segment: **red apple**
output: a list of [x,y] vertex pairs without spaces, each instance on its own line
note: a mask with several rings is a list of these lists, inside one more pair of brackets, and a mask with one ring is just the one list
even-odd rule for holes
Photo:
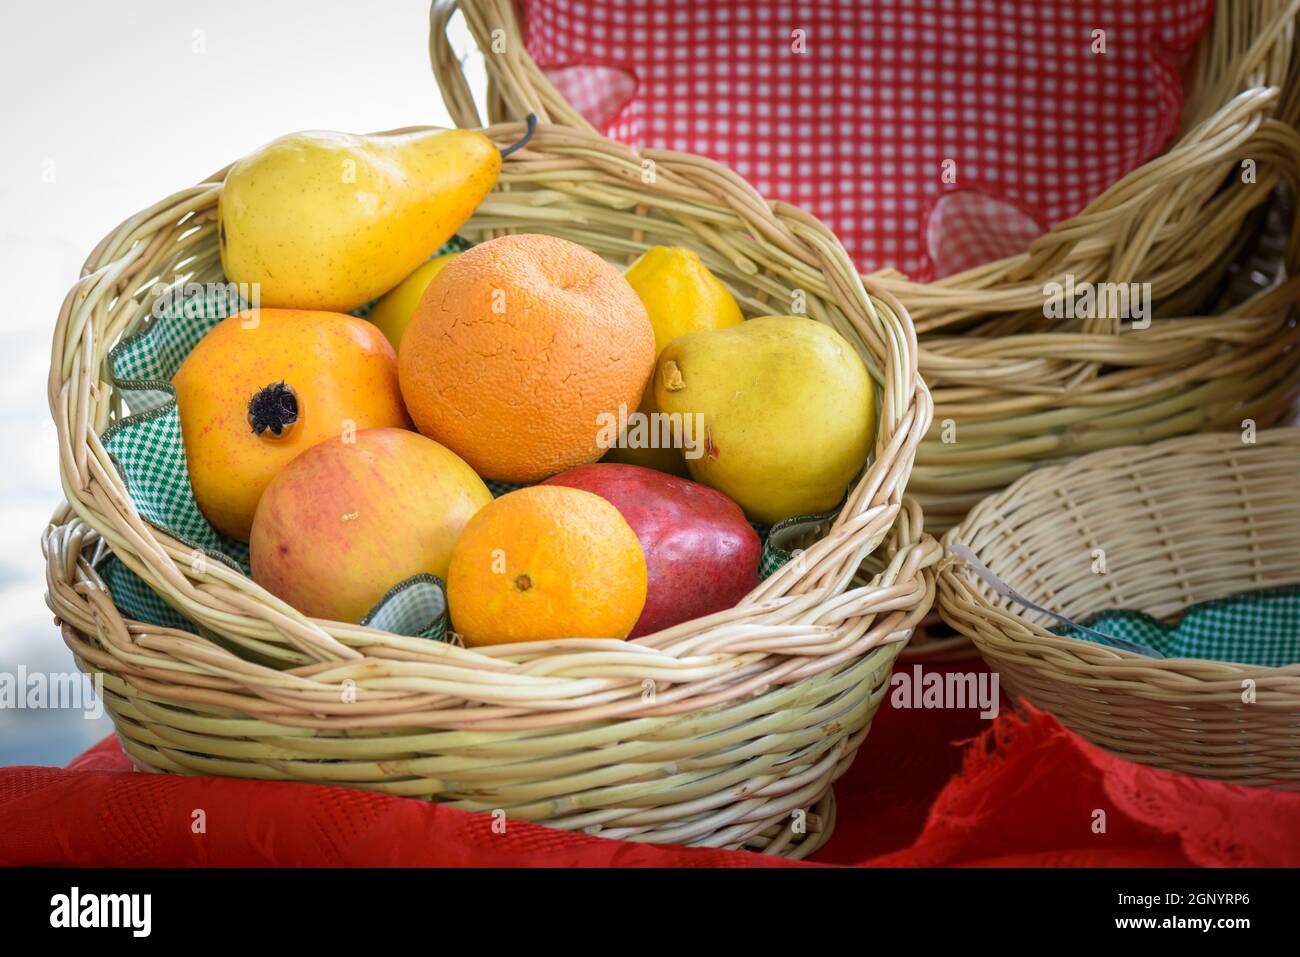
[[616,507],[635,533],[646,555],[648,583],[645,607],[629,637],[646,635],[685,621],[731,607],[756,586],[761,543],[739,506],[724,494],[699,483],[640,466],[598,462],[568,470],[546,480],[543,484],[563,485],[598,494]]

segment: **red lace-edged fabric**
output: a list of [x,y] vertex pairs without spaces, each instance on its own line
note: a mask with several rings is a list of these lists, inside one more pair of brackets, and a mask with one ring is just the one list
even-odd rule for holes
[[[1295,866],[1300,864],[1300,793],[1236,786],[1150,769],[1100,752],[1042,712],[1007,710],[990,725],[971,710],[900,710],[885,699],[856,763],[837,784],[838,824],[832,840],[814,856],[815,863],[868,866]],[[0,769],[0,865],[145,866],[620,866],[710,867],[794,866],[753,853],[621,843],[510,820],[502,832],[500,819],[416,800],[315,785],[135,773],[112,737],[61,769],[28,767]],[[966,672],[983,667],[964,663],[946,667]]]

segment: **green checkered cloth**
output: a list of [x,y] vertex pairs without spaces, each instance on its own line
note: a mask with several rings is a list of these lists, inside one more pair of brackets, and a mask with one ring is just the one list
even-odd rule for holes
[[[1205,659],[1269,667],[1277,667],[1300,663],[1300,584],[1243,593],[1190,606],[1176,623],[1166,623],[1139,611],[1108,610],[1079,623],[1101,633],[1146,646],[1168,657]],[[1097,641],[1085,632],[1063,625],[1053,629],[1056,634]]]
[[[146,521],[194,549],[190,562],[217,561],[248,575],[249,567],[248,545],[217,532],[205,519],[195,503],[187,469],[172,377],[197,343],[213,326],[246,306],[223,284],[192,289],[177,287],[174,295],[159,298],[159,307],[137,333],[118,344],[108,356],[109,376],[121,395],[128,414],[105,431],[100,439],[120,474],[135,507]],[[445,586],[441,580],[425,573],[394,585],[360,623],[400,634],[443,640],[447,634]],[[198,628],[111,553],[100,564],[99,571],[123,614],[136,620],[197,633]],[[759,573],[766,578],[792,557],[796,544],[824,531],[833,514],[792,518],[771,527],[754,525],[764,542]],[[457,236],[434,255],[467,249],[471,245]],[[493,496],[501,496],[522,486],[488,481]],[[368,315],[373,302],[354,311],[360,318]]]
[[361,620],[361,624],[397,634],[411,635],[441,640],[447,638],[447,606],[444,580],[430,574],[421,574],[405,580],[393,587],[379,600],[374,609]]
[[760,577],[766,579],[794,557],[808,542],[823,537],[838,513],[838,509],[823,514],[792,517],[770,526],[751,523],[763,542],[759,566]]

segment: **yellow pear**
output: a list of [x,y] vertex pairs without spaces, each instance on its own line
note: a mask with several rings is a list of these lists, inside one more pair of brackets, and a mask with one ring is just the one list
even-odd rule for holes
[[444,244],[471,215],[497,181],[502,154],[483,133],[465,130],[425,130],[398,134],[364,135],[317,131],[282,136],[234,164],[227,175],[218,203],[218,232],[222,262],[228,281],[259,284],[260,305],[349,312],[392,288]]
[[[690,249],[660,245],[649,249],[626,269],[625,277],[645,306],[654,331],[657,356],[675,338],[688,333],[729,327],[743,322],[743,314],[731,293]],[[628,448],[616,447],[607,453],[605,460],[638,465],[684,476],[688,471],[680,449],[668,448]],[[655,402],[652,376],[638,411],[648,416],[659,410]]]
[[655,399],[661,410],[691,417],[703,439],[685,454],[691,477],[728,495],[754,520],[772,524],[788,517],[826,512],[836,507],[869,457],[877,427],[874,385],[860,356],[847,341],[827,325],[805,317],[769,315],[724,329],[689,334],[674,340],[660,354],[654,378]]
[[426,261],[396,286],[382,296],[366,317],[381,330],[395,349],[399,348],[402,335],[408,323],[430,282],[459,253],[451,252]]

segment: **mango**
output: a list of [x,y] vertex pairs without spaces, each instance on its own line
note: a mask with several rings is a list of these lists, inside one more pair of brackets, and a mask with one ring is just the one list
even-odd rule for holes
[[805,317],[768,315],[719,330],[692,333],[671,341],[659,357],[654,378],[655,401],[664,412],[703,416],[703,454],[686,458],[692,479],[719,490],[737,502],[752,520],[771,524],[792,516],[820,513],[835,508],[866,463],[874,441],[877,424],[874,387],[864,363],[852,346],[830,326]]

